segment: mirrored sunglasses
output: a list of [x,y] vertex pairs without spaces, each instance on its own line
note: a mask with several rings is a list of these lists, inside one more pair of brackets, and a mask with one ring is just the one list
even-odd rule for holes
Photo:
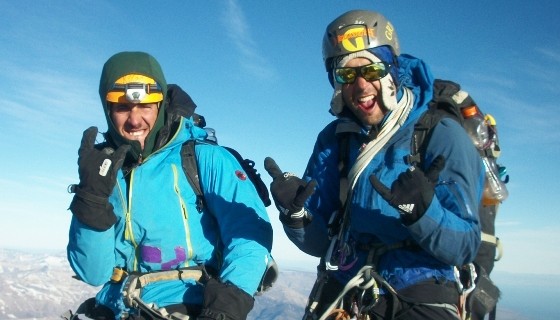
[[367,81],[373,81],[378,80],[386,76],[389,72],[391,65],[383,62],[374,62],[367,65],[356,67],[343,67],[334,69],[334,77],[337,83],[344,84],[349,84],[354,83],[357,77],[361,76]]

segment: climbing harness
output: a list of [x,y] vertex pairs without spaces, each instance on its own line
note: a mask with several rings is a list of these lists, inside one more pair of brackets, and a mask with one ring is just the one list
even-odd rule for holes
[[[373,305],[377,302],[379,295],[379,287],[378,283],[382,283],[386,285],[388,289],[393,291],[396,294],[392,288],[378,275],[374,272],[368,272],[373,270],[372,265],[366,265],[360,269],[360,271],[346,284],[341,292],[337,297],[325,311],[319,320],[326,320],[332,315],[340,314],[340,310],[345,310],[343,303],[345,295],[352,289],[355,288],[362,290],[361,298],[363,298],[351,307],[353,309],[357,309],[359,315],[366,306],[362,305],[363,299],[366,295],[367,290],[371,290],[371,295],[373,298]],[[335,320],[340,318],[331,318]]]
[[125,306],[140,310],[155,319],[184,320],[188,320],[189,316],[176,312],[169,314],[165,308],[160,308],[153,303],[145,303],[141,298],[143,288],[152,283],[156,282],[172,280],[192,280],[203,284],[208,280],[209,276],[204,268],[199,267],[181,269],[139,274],[132,273],[126,278],[122,293]]
[[466,310],[467,304],[467,298],[470,293],[475,289],[476,285],[477,274],[475,267],[473,263],[469,263],[469,264],[454,268],[454,272],[456,280],[458,290],[460,294],[459,303],[458,302],[459,313],[462,319],[465,320],[467,314]]

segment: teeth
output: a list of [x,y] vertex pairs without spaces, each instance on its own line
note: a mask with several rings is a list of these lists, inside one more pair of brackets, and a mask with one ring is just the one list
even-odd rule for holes
[[362,97],[357,100],[360,102],[366,102],[371,100],[374,99],[375,96],[374,95],[370,95],[368,96]]
[[143,131],[136,131],[128,133],[133,136],[141,136],[143,133]]

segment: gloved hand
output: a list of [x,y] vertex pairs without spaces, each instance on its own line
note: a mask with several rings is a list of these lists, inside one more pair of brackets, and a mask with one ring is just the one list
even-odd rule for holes
[[375,175],[371,175],[369,178],[373,187],[390,205],[399,210],[403,224],[407,225],[411,225],[422,217],[431,203],[434,194],[434,190],[439,178],[439,174],[445,165],[445,158],[440,155],[435,158],[431,165],[425,173],[420,169],[416,167],[412,167],[398,176],[397,180],[394,181],[390,189],[383,185]]
[[245,320],[248,314],[252,309],[254,305],[254,298],[233,284],[225,284],[211,277],[205,285],[203,307],[200,314],[197,318],[197,320]]
[[108,199],[116,183],[116,176],[118,171],[122,167],[126,154],[130,149],[130,145],[122,145],[115,151],[110,148],[105,148],[100,150],[95,147],[95,140],[98,131],[97,127],[91,127],[85,130],[78,153],[78,169],[80,181],[78,185],[71,186],[71,190],[75,195],[70,205],[70,209],[79,221],[97,230],[106,230],[112,226],[116,221],[116,217],[113,211],[113,208]]
[[316,180],[312,180],[307,183],[302,179],[290,173],[282,172],[276,163],[272,158],[267,157],[264,162],[265,169],[273,179],[270,189],[275,203],[280,212],[280,219],[282,223],[291,228],[303,228],[312,220],[312,216],[304,207],[305,202],[313,192],[317,184]]

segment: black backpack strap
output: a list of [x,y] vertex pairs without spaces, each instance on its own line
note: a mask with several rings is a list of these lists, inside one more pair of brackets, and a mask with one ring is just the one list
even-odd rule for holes
[[408,165],[422,167],[425,151],[432,134],[434,128],[439,122],[443,116],[442,113],[434,109],[430,109],[425,112],[415,124],[413,134],[411,141],[411,151],[406,160]]
[[[205,205],[203,190],[200,182],[198,166],[195,151],[195,146],[197,142],[194,140],[189,140],[185,143],[184,143],[181,150],[182,166],[188,181],[197,197],[197,210],[201,213]],[[255,162],[249,159],[245,159],[235,150],[229,147],[222,147],[235,157],[257,190],[259,197],[263,202],[266,207],[271,205],[268,188],[255,168]]]
[[421,166],[424,159],[424,155],[434,127],[445,117],[451,118],[463,125],[464,121],[461,113],[461,109],[476,104],[469,94],[461,90],[460,85],[454,82],[446,80],[436,79],[433,86],[433,97],[428,105],[428,109],[420,118],[415,125],[413,136],[411,140],[411,152],[407,159],[407,164],[412,165]]
[[181,150],[182,166],[188,181],[196,195],[197,198],[196,203],[196,207],[199,213],[203,211],[204,205],[204,198],[202,190],[200,183],[199,175],[198,166],[195,153],[195,148],[196,140],[189,140],[185,143],[184,143]]
[[194,115],[195,110],[197,106],[192,99],[189,94],[184,91],[181,87],[175,84],[168,84],[167,89],[167,104],[166,111],[170,113],[179,115],[188,118]]
[[461,90],[460,85],[454,82],[446,80],[436,79],[434,82],[434,88],[433,97],[428,108],[442,110],[448,116],[454,119],[463,125],[464,121],[461,111],[463,108],[476,105],[475,101],[472,98],[467,92]]
[[339,198],[341,207],[345,204],[347,196],[348,190],[348,173],[350,169],[348,165],[349,159],[349,133],[339,134],[338,137],[339,151],[338,164],[338,168],[340,176]]
[[340,206],[341,208],[345,205],[348,192],[348,176],[350,169],[349,160],[350,154],[350,140],[352,135],[356,135],[358,136],[361,131],[360,126],[354,121],[343,119],[337,124],[335,133],[336,135],[338,146],[338,167],[340,178],[339,194]]

